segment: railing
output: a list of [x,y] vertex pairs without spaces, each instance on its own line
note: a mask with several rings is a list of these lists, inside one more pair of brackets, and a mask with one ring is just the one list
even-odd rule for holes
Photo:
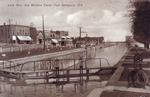
[[[101,82],[101,75],[104,76],[104,74],[103,72],[101,73],[102,70],[109,70],[109,75],[110,73],[111,75],[113,70],[114,72],[114,67],[111,67],[108,60],[105,58],[81,58],[77,59],[52,59],[48,60],[34,61],[22,64],[16,64],[10,61],[9,60],[6,66],[5,63],[3,68],[1,68],[0,73],[1,76],[13,79],[26,81],[27,80],[32,80],[33,83],[34,83],[41,84],[50,84],[63,85],[71,83],[78,83],[82,86],[83,82],[87,82],[92,81]],[[94,60],[97,64],[97,66],[90,67],[88,66],[92,64],[90,62],[94,63],[95,65]],[[74,63],[73,64],[66,67],[63,67],[63,65],[69,64],[68,62]],[[32,69],[33,70],[26,70],[24,67],[26,66]],[[105,67],[102,66],[103,64],[102,60],[103,61],[107,64]],[[93,78],[89,76],[98,76]],[[43,82],[38,82],[36,81],[39,80]],[[28,85],[32,84],[32,83],[27,83]],[[107,76],[108,72],[106,72],[106,74]],[[9,62],[11,63],[9,64],[8,64]]]
[[[27,51],[28,50],[29,51],[33,49],[43,49],[43,45],[39,44],[31,44],[33,45],[29,44],[30,45],[25,44],[27,45],[21,44],[17,45],[10,45],[5,47],[1,46],[0,49],[0,53],[4,53],[13,52],[18,52],[19,50],[19,52],[23,51]],[[63,48],[64,47],[59,47],[51,46],[47,45],[46,48],[47,49],[59,48]],[[65,46],[68,47],[72,48],[74,46]]]
[[16,63],[13,61],[7,60],[3,60],[0,64],[0,70],[2,70],[7,69],[12,70],[13,67],[14,69],[15,72],[15,68],[16,68],[18,64],[14,64]]
[[[80,58],[78,59],[52,59],[46,60],[34,61],[26,62],[28,63],[16,64],[15,62],[11,61],[5,61],[0,64],[0,69],[6,69],[12,71],[28,71],[49,70],[49,71],[54,69],[55,67],[59,67],[61,69],[68,69],[66,68],[78,69],[82,64],[83,68],[88,68],[93,66],[90,64],[95,64],[94,68],[95,67],[99,67],[99,68],[103,67],[107,67],[110,66],[108,59],[104,58]],[[105,66],[102,65],[106,64],[105,65]]]

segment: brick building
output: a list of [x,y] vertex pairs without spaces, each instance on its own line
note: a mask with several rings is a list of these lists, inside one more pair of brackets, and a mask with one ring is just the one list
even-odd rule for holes
[[36,42],[36,38],[37,34],[36,28],[27,26],[19,25],[4,25],[6,24],[0,26],[0,42],[5,43],[34,43]]

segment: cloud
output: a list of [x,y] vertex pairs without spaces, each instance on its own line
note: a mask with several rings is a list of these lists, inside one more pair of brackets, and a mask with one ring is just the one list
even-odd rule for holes
[[92,23],[93,21],[94,23],[94,17],[93,19],[94,13],[94,11],[90,10],[81,10],[83,11],[79,11],[74,13],[67,16],[67,20],[66,20],[68,24],[79,25],[87,25]]
[[97,36],[104,36],[106,41],[113,40],[111,41],[123,40],[121,41],[125,40],[125,36],[129,34],[130,33],[129,28],[129,24],[128,19],[129,18],[125,17],[126,13],[125,11],[120,11],[114,12],[110,10],[105,9],[101,11],[95,10],[96,11],[90,10],[84,10],[76,12],[72,14],[68,15],[67,19],[67,23],[69,24],[78,25],[83,25],[83,28],[84,26],[86,30],[88,26],[88,31],[90,35]]
[[101,11],[97,10],[86,10],[78,11],[72,14],[69,14],[67,17],[66,21],[68,24],[79,25],[84,25],[88,26],[86,25],[90,26],[92,25],[95,26],[106,26],[123,23],[127,22],[127,18],[125,17],[126,13],[127,12],[123,11],[114,12],[110,10],[105,9]]
[[[18,24],[29,25],[32,21],[38,29],[41,29],[42,25],[41,16],[44,15],[45,17],[45,29],[62,29],[69,30],[71,35],[75,36],[79,36],[78,32],[79,32],[76,26],[82,26],[84,31],[88,32],[89,35],[94,36],[102,36],[102,35],[108,40],[124,39],[125,35],[129,32],[128,27],[128,19],[124,16],[126,8],[125,5],[127,5],[127,0],[115,0],[117,2],[114,2],[114,0],[79,0],[79,1],[83,2],[83,7],[55,7],[8,7],[7,4],[12,3],[16,0],[0,0],[0,16],[1,14],[0,20],[0,24],[3,24],[3,22],[7,22],[9,18],[13,20],[12,23],[14,23],[17,21]],[[45,1],[41,0],[17,0],[18,3],[41,3],[45,3],[52,4],[65,2],[66,3],[70,3],[73,1],[75,2],[73,3],[77,3],[78,0],[48,0]],[[68,26],[65,29],[64,26]],[[55,26],[57,27],[52,27]]]
[[125,21],[126,21],[126,17],[125,16],[126,12],[121,11],[114,13],[113,11],[109,10],[103,10],[103,16],[100,20],[99,23],[102,25],[117,24],[122,23]]
[[56,17],[58,17],[63,14],[63,11],[58,11],[53,15]]
[[104,37],[105,35],[105,41],[125,41],[125,38],[128,34],[129,36],[129,31],[123,28],[116,28],[118,29],[113,28],[109,27],[111,28],[103,29],[102,28],[102,32],[101,32]]
[[101,27],[102,32],[105,37],[105,40],[108,41],[116,41],[118,40],[123,41],[125,40],[125,36],[129,35],[130,33],[129,18],[125,16],[128,13],[124,11],[122,11],[114,12],[110,10],[103,10],[103,15],[101,19],[99,20],[99,24]]

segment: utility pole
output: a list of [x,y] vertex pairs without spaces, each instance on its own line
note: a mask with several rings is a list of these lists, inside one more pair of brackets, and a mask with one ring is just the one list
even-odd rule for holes
[[[10,18],[8,19],[8,34],[7,34],[7,43],[11,42],[12,45],[12,33],[10,29],[11,26],[11,19]],[[11,37],[9,38],[9,36]],[[10,40],[9,40],[10,39]]]
[[42,16],[42,20],[43,30],[43,42],[44,42],[43,47],[44,51],[46,49],[45,38],[45,34],[44,21],[44,16]]
[[79,27],[79,45],[81,48],[81,39],[82,27]]
[[9,26],[11,23],[11,19],[8,20]]
[[80,48],[82,43],[81,42],[81,37],[82,33],[87,33],[82,31],[82,27],[79,27],[79,40]]
[[86,59],[85,62],[85,68],[87,68],[87,64],[88,54],[88,45],[87,47],[88,39],[88,34],[86,34],[86,38],[85,45],[85,51],[86,49],[85,54],[86,52],[85,59]]
[[86,59],[88,56],[87,57],[87,52],[88,44],[87,46],[88,40],[88,34],[86,34],[86,39],[85,43],[86,55]]

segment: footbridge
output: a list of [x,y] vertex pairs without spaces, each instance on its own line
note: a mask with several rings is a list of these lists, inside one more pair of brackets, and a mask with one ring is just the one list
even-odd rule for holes
[[[1,76],[8,79],[14,79],[17,81],[24,81],[27,85],[29,81],[35,82],[40,81],[37,83],[46,83],[60,85],[70,83],[81,83],[85,81],[87,82],[90,81],[100,81],[101,77],[99,76],[104,75],[111,74],[115,71],[116,67],[111,66],[106,58],[80,58],[78,59],[53,59],[37,61],[33,61],[21,64],[15,64],[15,63],[10,61],[6,63],[1,64],[0,67],[0,76]],[[91,77],[95,77],[97,79],[89,78]]]

